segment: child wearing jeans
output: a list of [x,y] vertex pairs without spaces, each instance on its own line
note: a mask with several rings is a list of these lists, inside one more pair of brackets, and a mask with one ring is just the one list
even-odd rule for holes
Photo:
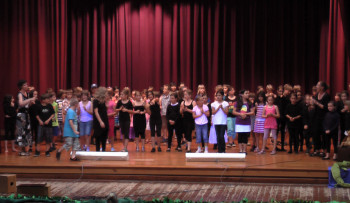
[[198,146],[198,151],[197,149],[196,153],[200,153],[201,151],[201,147],[202,139],[205,145],[205,153],[208,153],[208,121],[207,117],[209,116],[209,109],[207,105],[204,105],[204,102],[203,97],[198,95],[196,98],[196,104],[197,104],[193,109],[193,117],[195,120],[196,138],[196,142]]
[[277,120],[280,116],[279,110],[277,106],[275,105],[274,104],[274,96],[270,94],[267,98],[267,104],[264,108],[263,110],[262,117],[265,118],[264,126],[264,130],[263,145],[261,150],[258,154],[264,154],[265,152],[266,142],[271,132],[273,139],[273,149],[271,153],[269,154],[274,155],[276,154],[277,136],[276,131],[277,133]]
[[60,161],[61,152],[65,149],[68,151],[71,147],[72,149],[72,153],[70,159],[72,161],[79,161],[76,157],[76,151],[80,150],[79,136],[79,132],[77,131],[78,121],[77,123],[77,118],[76,109],[79,108],[79,103],[77,99],[73,97],[70,101],[70,107],[67,111],[67,113],[65,117],[64,132],[63,137],[64,135],[65,142],[63,146],[56,152],[56,159]]

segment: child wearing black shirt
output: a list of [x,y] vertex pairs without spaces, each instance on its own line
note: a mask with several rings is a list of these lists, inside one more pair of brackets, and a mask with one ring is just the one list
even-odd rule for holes
[[52,130],[52,117],[53,119],[55,113],[50,101],[51,95],[47,93],[41,96],[41,104],[38,110],[36,117],[38,121],[39,125],[38,128],[38,132],[36,146],[36,151],[34,156],[37,157],[40,155],[40,143],[45,140],[46,144],[46,156],[48,157],[50,156],[50,152],[49,150],[51,145],[53,133]]
[[119,122],[121,130],[121,134],[124,135],[124,149],[121,151],[126,152],[128,151],[127,148],[129,140],[130,120],[130,114],[133,114],[133,106],[129,98],[129,90],[130,89],[126,88],[121,92],[120,96],[121,100],[118,101],[116,108],[117,112],[119,112]]
[[176,149],[177,150],[180,152],[182,151],[181,146],[181,137],[182,139],[181,132],[181,128],[180,115],[181,117],[180,110],[180,105],[178,102],[178,97],[177,93],[172,93],[170,97],[170,103],[167,108],[166,115],[167,120],[168,136],[169,134],[168,141],[168,147],[167,152],[170,152],[171,148],[173,133],[174,129],[177,137],[177,141],[178,145]]
[[312,155],[310,152],[310,151],[312,148],[310,140],[312,137],[314,131],[315,121],[315,107],[313,103],[312,104],[312,99],[310,95],[306,95],[305,98],[305,103],[303,107],[303,113],[302,117],[303,123],[303,132],[305,140],[306,148],[306,153]]
[[13,152],[17,152],[17,150],[15,148],[15,142],[14,144],[15,139],[16,121],[17,114],[16,109],[16,107],[13,96],[11,95],[7,95],[4,97],[3,106],[5,117],[4,121],[5,133],[5,152],[8,152],[8,141],[11,141],[12,149]]
[[289,141],[290,149],[288,153],[292,153],[292,148],[294,142],[294,150],[296,154],[298,153],[299,137],[299,132],[302,120],[301,118],[302,116],[302,110],[301,106],[297,103],[297,97],[293,92],[290,97],[291,104],[288,104],[286,108],[286,113],[285,113],[287,120],[288,118],[287,123],[289,134]]
[[325,138],[326,152],[325,157],[321,158],[324,160],[329,160],[330,158],[330,153],[331,139],[333,140],[333,144],[334,152],[333,160],[336,160],[337,156],[338,138],[338,129],[340,121],[340,117],[338,112],[336,110],[335,102],[331,100],[328,104],[328,108],[329,112],[326,113],[325,118],[323,122],[323,127],[326,135]]

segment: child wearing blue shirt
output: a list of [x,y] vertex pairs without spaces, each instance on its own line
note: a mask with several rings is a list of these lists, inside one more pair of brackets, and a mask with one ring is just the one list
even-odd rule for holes
[[61,153],[65,148],[67,152],[71,147],[72,149],[72,154],[70,158],[70,160],[75,161],[79,161],[76,157],[76,151],[80,150],[79,136],[79,132],[77,130],[77,126],[78,126],[76,110],[79,106],[79,102],[76,98],[72,98],[70,102],[70,107],[67,112],[65,117],[64,132],[63,134],[65,141],[64,145],[57,151],[56,156],[57,160],[60,160]]

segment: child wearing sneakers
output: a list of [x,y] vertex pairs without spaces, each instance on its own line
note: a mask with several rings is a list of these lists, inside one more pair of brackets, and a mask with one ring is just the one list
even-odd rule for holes
[[201,151],[201,145],[203,139],[205,146],[205,153],[208,153],[208,121],[207,117],[209,116],[209,109],[207,105],[204,105],[204,100],[202,96],[198,95],[197,94],[196,100],[196,104],[197,104],[193,109],[193,117],[195,120],[196,138],[196,142],[198,146],[198,151],[197,149],[196,153],[200,153]]
[[61,152],[65,149],[68,151],[71,147],[72,149],[72,154],[70,158],[70,160],[75,161],[79,161],[76,157],[76,151],[80,150],[79,136],[79,132],[77,130],[77,126],[78,126],[76,109],[79,108],[79,103],[77,99],[73,97],[70,101],[70,107],[67,111],[67,113],[65,117],[64,132],[63,134],[65,141],[64,145],[58,150],[57,151],[56,156],[57,160],[60,160]]
[[49,157],[50,155],[50,150],[52,139],[53,134],[52,127],[52,120],[55,115],[55,112],[51,104],[51,94],[46,93],[41,96],[41,104],[38,110],[36,117],[39,123],[38,129],[38,133],[36,145],[36,151],[34,156],[37,157],[40,155],[40,143],[45,140],[46,144],[46,156]]

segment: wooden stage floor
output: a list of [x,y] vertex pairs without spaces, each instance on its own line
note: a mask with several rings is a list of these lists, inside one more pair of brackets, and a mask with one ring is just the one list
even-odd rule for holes
[[[280,152],[275,155],[271,155],[268,153],[261,155],[251,152],[247,156],[245,162],[186,162],[185,156],[185,152],[176,152],[173,147],[172,152],[165,152],[166,148],[165,144],[162,145],[162,152],[150,153],[151,145],[146,143],[146,152],[136,152],[134,142],[129,143],[129,161],[112,161],[84,160],[77,162],[73,162],[68,159],[68,153],[63,150],[61,160],[57,161],[55,157],[55,152],[51,152],[51,157],[45,157],[43,150],[39,157],[20,157],[14,152],[0,153],[0,173],[16,173],[19,178],[34,178],[73,179],[77,178],[86,179],[143,180],[178,181],[195,181],[228,182],[232,181],[241,182],[274,183],[300,183],[323,184],[328,183],[328,172],[327,168],[335,162],[329,160],[325,161],[318,157],[310,157],[301,151],[299,154],[289,154],[286,152]],[[238,147],[227,148],[227,153],[233,153],[238,152]],[[122,143],[118,141],[115,149],[122,149]],[[210,144],[209,145],[209,152],[215,152]],[[193,146],[191,151],[195,151],[195,146]],[[90,149],[94,149],[93,145]]]

